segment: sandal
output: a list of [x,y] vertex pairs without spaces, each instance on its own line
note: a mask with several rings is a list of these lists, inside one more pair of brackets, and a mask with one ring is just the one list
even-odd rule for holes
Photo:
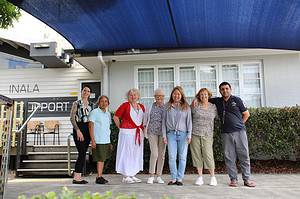
[[247,180],[248,181],[244,181],[244,186],[251,187],[255,187],[256,185],[257,184],[253,181]]

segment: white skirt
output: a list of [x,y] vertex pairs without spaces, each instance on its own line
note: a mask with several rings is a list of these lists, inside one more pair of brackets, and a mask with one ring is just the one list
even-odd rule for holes
[[143,170],[143,154],[144,138],[143,133],[141,130],[140,137],[141,143],[139,146],[138,141],[135,145],[135,135],[136,129],[124,129],[120,128],[120,132],[119,133],[117,150],[116,163],[116,172],[121,174],[125,176],[135,176],[138,172]]

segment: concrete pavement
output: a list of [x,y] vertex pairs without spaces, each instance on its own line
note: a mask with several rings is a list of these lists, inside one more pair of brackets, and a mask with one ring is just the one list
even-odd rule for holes
[[[72,185],[72,178],[15,178],[9,179],[6,191],[5,199],[14,199],[23,194],[29,196],[30,196],[51,191],[60,192],[61,188],[65,186],[79,193],[82,193],[86,191],[103,193],[107,191],[112,191],[113,194],[122,193],[130,194],[134,193],[139,198],[153,198],[157,199],[166,196],[173,198],[194,198],[192,199],[201,198],[248,198],[262,198],[266,199],[271,198],[300,198],[300,174],[254,174],[251,178],[257,182],[257,187],[253,188],[244,187],[241,177],[239,173],[239,185],[236,189],[228,186],[228,175],[216,175],[218,182],[218,186],[214,187],[208,185],[210,179],[209,175],[204,175],[205,184],[201,186],[197,186],[193,184],[197,176],[198,175],[186,175],[184,181],[184,186],[172,186],[156,184],[150,185],[146,183],[148,175],[138,175],[138,177],[144,181],[142,183],[132,184],[123,184],[121,181],[121,175],[107,175],[103,176],[110,182],[106,185],[101,185],[95,184],[95,175],[84,178],[90,182],[85,185]],[[163,178],[167,183],[169,179],[169,175],[163,175]]]

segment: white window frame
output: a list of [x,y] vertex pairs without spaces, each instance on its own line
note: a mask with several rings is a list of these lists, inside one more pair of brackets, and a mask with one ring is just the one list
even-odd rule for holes
[[239,61],[234,61],[214,62],[210,62],[188,63],[167,64],[145,65],[134,65],[134,84],[137,89],[138,87],[138,69],[153,68],[154,70],[154,90],[158,88],[158,68],[174,68],[174,87],[180,85],[180,67],[195,67],[196,83],[196,93],[200,88],[200,73],[201,67],[215,66],[216,74],[216,86],[217,96],[220,96],[219,91],[218,85],[223,82],[222,71],[222,66],[225,65],[234,65],[234,64],[238,66],[239,82],[239,92],[242,99],[244,95],[243,66],[245,64],[258,64],[259,68],[260,78],[260,85],[261,93],[260,91],[261,106],[264,107],[265,105],[265,98],[264,83],[263,64],[263,60],[243,60]]

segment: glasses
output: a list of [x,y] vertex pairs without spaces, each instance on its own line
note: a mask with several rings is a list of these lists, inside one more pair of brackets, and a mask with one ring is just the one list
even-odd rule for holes
[[165,96],[163,95],[156,95],[153,97],[158,98],[163,98]]

